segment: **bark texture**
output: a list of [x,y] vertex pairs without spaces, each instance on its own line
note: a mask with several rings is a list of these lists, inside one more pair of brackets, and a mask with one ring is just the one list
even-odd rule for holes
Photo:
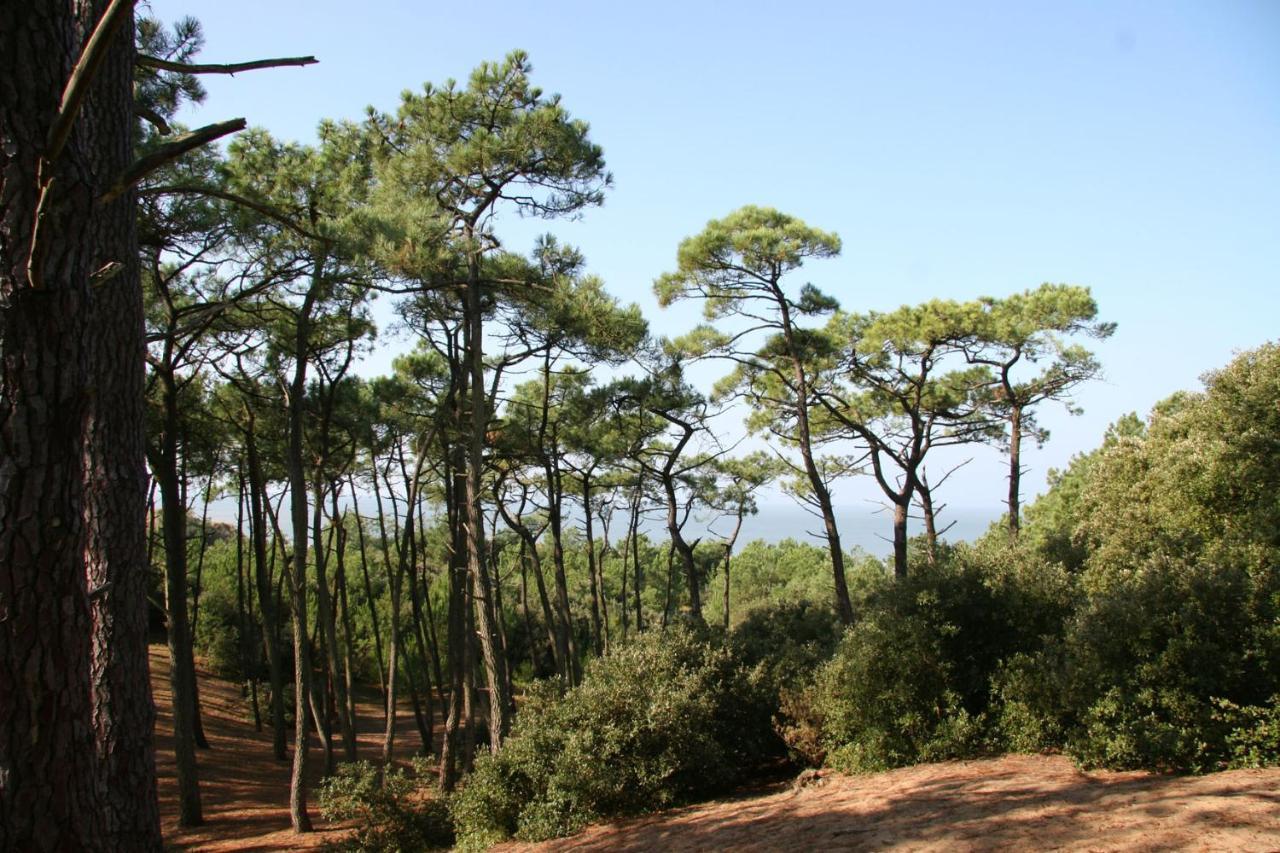
[[146,491],[142,451],[142,321],[131,193],[105,206],[96,199],[131,163],[132,14],[124,7],[97,63],[80,67],[84,98],[63,97],[84,48],[108,4],[97,2],[0,4],[0,850],[160,850],[151,728],[155,716],[147,680],[144,511]]

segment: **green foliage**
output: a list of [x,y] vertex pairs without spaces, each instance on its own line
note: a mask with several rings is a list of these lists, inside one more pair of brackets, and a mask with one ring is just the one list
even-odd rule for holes
[[380,774],[380,769],[366,761],[340,765],[335,775],[326,778],[320,787],[319,804],[324,819],[332,821],[357,821],[357,826],[353,834],[334,845],[332,849],[365,853],[395,853],[451,848],[455,840],[451,817],[445,803],[424,793],[418,778],[428,776],[430,768],[416,762],[412,775],[396,767]]
[[509,740],[499,754],[483,757],[452,807],[462,846],[479,848],[511,836],[533,841],[567,834],[596,819],[653,810],[720,790],[738,779],[760,759],[771,737],[766,718],[753,710],[755,694],[729,652],[682,629],[649,633],[590,664],[581,685],[561,696],[545,682],[529,692]]
[[802,601],[780,603],[752,611],[729,634],[728,643],[739,662],[747,669],[752,680],[776,700],[784,691],[797,689],[812,679],[818,668],[830,658],[841,636],[839,622],[830,605]]
[[1070,610],[1070,583],[1064,571],[1034,560],[1024,551],[964,547],[942,552],[936,565],[913,566],[909,575],[872,593],[858,610],[858,619],[803,697],[791,697],[789,739],[811,752],[816,741],[832,766],[851,771],[869,771],[933,760],[970,756],[988,751],[996,745],[990,705],[990,681],[1008,655],[1038,649],[1043,634],[1055,632]]
[[1256,768],[1280,765],[1280,694],[1271,697],[1265,705],[1239,706],[1227,700],[1218,700],[1215,717],[1227,724],[1230,730],[1226,737],[1229,754],[1229,766],[1233,768]]
[[1198,771],[1217,769],[1228,759],[1232,725],[1217,710],[1218,701],[1260,705],[1278,688],[1275,575],[1271,570],[1252,572],[1243,567],[1154,558],[1134,571],[1092,567],[1082,579],[1085,598],[1062,635],[1036,654],[1013,662],[1002,675],[998,689],[1004,701],[1004,725],[1015,748],[1063,746],[1086,765],[1119,768],[1149,767]]

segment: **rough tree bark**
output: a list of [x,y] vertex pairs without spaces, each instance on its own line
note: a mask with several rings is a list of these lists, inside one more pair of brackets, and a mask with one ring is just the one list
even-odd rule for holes
[[147,678],[144,511],[146,490],[142,450],[142,326],[131,193],[105,205],[96,201],[108,184],[127,170],[131,157],[133,31],[131,3],[81,2],[0,4],[0,237],[0,849],[160,850],[151,729],[154,712]]

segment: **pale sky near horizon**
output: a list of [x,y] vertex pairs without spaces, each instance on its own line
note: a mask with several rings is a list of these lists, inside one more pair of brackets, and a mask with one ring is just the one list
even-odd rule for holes
[[[403,89],[466,76],[475,65],[520,47],[531,55],[535,81],[591,126],[616,180],[605,204],[572,223],[509,222],[508,248],[524,251],[542,229],[578,246],[618,297],[639,302],[656,330],[675,334],[697,321],[697,307],[660,310],[651,295],[652,279],[672,267],[679,240],[745,203],[774,206],[843,237],[842,257],[809,265],[803,275],[852,310],[885,310],[929,299],[1003,295],[1052,281],[1090,286],[1105,319],[1119,323],[1114,338],[1097,347],[1107,377],[1077,394],[1083,417],[1048,408],[1042,421],[1054,431],[1048,446],[1027,451],[1026,489],[1039,492],[1047,469],[1097,445],[1108,422],[1182,389],[1199,387],[1198,375],[1225,364],[1236,352],[1280,337],[1280,2],[870,3],[555,2],[418,3],[369,0],[359,9],[348,3],[153,0],[138,7],[168,22],[188,13],[203,21],[208,62],[314,53],[320,65],[204,79],[210,94],[189,125],[241,116],[283,138],[311,141],[319,118],[361,118],[367,105],[391,111]],[[982,450],[943,495],[956,506],[991,507],[1002,501],[1005,486],[995,452]],[[851,483],[836,496],[851,507],[874,495],[867,485]]]

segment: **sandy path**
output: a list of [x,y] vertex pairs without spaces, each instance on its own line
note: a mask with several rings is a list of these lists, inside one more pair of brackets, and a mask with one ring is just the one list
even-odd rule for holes
[[577,836],[540,845],[504,845],[507,851],[664,851],[907,850],[930,851],[1025,850],[1139,850],[1280,851],[1280,769],[1229,772],[1202,777],[1173,777],[1139,773],[1082,773],[1063,757],[1007,756],[1000,759],[928,765],[857,778],[827,773],[805,788],[780,790],[758,797],[708,803],[645,818],[594,827]]

